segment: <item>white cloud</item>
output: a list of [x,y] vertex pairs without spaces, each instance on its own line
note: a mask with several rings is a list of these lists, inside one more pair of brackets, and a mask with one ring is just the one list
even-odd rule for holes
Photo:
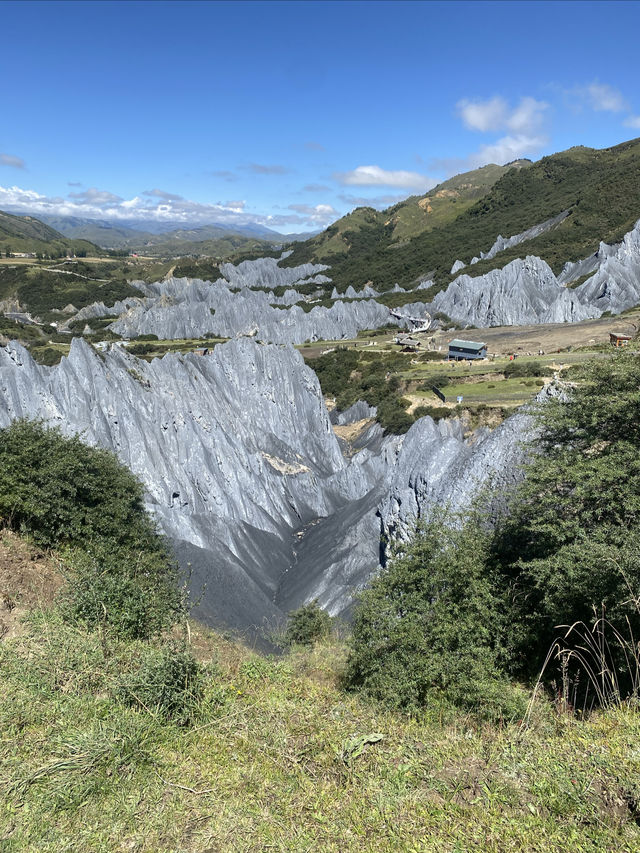
[[182,196],[174,194],[155,188],[154,189],[142,192],[143,195],[158,198],[165,200],[174,201],[178,201],[183,200]]
[[[113,220],[154,220],[188,225],[218,223],[231,226],[258,223],[272,226],[280,224],[311,228],[318,228],[338,217],[338,213],[329,205],[304,206],[304,210],[278,217],[250,214],[245,209],[246,203],[242,200],[234,200],[212,203],[203,203],[181,198],[166,198],[142,193],[126,200],[110,192],[93,188],[81,193],[70,194],[66,198],[46,196],[33,190],[25,189],[17,186],[5,187],[0,186],[0,210],[8,210],[18,213],[29,213],[36,216],[44,214]],[[167,197],[174,194],[162,193]]]
[[473,101],[466,99],[459,101],[456,106],[463,123],[470,129],[486,132],[500,129],[503,125],[508,111],[507,102],[502,98],[497,96],[485,101]]
[[630,115],[623,122],[624,126],[637,129],[640,129],[640,115]]
[[511,161],[527,157],[534,157],[550,142],[546,136],[529,136],[523,134],[519,135],[508,135],[501,138],[492,143],[482,146],[478,151],[471,154],[466,159],[467,168],[475,168],[492,163],[503,165]]
[[421,173],[399,170],[391,171],[383,169],[375,164],[365,166],[359,166],[353,170],[345,173],[335,173],[334,178],[343,185],[350,186],[388,186],[408,188],[424,192],[436,185],[437,181]]
[[628,108],[627,102],[620,91],[606,84],[602,84],[596,81],[579,91],[593,110],[597,111],[620,112]]
[[318,204],[314,206],[305,204],[290,204],[288,208],[303,216],[306,224],[313,225],[326,225],[338,217],[338,213],[330,204]]
[[497,132],[505,129],[516,134],[531,134],[535,132],[541,127],[548,104],[528,96],[521,98],[516,107],[511,109],[505,99],[498,95],[486,101],[475,101],[464,99],[458,102],[456,106],[463,123],[470,129],[482,132]]
[[23,159],[19,157],[5,153],[0,153],[0,165],[21,169],[25,169],[26,165]]
[[93,187],[78,193],[69,193],[69,197],[75,200],[77,204],[81,205],[100,206],[113,203],[117,203],[123,201],[121,197],[109,192]]

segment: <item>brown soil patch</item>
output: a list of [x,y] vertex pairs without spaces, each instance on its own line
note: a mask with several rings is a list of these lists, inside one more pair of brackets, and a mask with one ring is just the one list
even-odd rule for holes
[[64,581],[53,558],[27,543],[15,534],[7,530],[0,530],[0,640],[19,635],[21,628],[21,620],[30,609],[37,606],[50,605]]
[[348,442],[352,442],[365,432],[365,431],[374,421],[374,419],[368,418],[345,425],[333,425],[333,431],[338,437]]
[[634,336],[640,326],[640,311],[634,311],[619,317],[610,317],[576,323],[497,327],[441,332],[436,333],[436,344],[444,346],[455,338],[461,338],[486,342],[490,354],[506,355],[516,353],[523,355],[537,355],[540,349],[547,354],[568,348],[609,343],[609,333],[614,331]]

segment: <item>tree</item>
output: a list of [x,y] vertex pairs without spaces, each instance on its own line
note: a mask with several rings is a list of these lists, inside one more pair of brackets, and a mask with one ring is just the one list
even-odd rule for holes
[[623,353],[606,360],[593,361],[571,374],[574,381],[566,398],[555,398],[540,406],[537,414],[541,431],[539,451],[528,466],[525,479],[512,502],[510,514],[498,530],[493,547],[493,563],[511,587],[512,612],[510,645],[513,651],[515,671],[529,674],[536,670],[558,631],[555,626],[593,619],[593,608],[604,604],[609,618],[623,628],[628,617],[634,630],[640,629],[639,615],[632,599],[640,588],[640,362],[634,354]]
[[409,545],[391,561],[361,596],[355,615],[351,650],[345,678],[346,685],[388,705],[416,711],[435,704],[448,704],[468,709],[489,717],[521,713],[522,708],[505,677],[500,664],[502,624],[500,601],[484,565],[490,537],[474,520],[461,529],[445,526],[440,520],[419,527]]
[[289,646],[298,645],[311,645],[318,640],[326,637],[331,633],[332,621],[328,613],[319,606],[317,599],[289,613],[289,619],[285,635],[285,645]]

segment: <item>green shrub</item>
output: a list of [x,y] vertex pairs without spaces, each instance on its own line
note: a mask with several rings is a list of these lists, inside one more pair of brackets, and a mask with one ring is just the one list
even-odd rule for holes
[[637,528],[640,509],[640,434],[638,415],[640,404],[640,366],[636,355],[627,353],[585,364],[570,377],[578,379],[567,398],[554,398],[537,407],[540,428],[539,449],[526,469],[526,477],[512,501],[510,511],[497,530],[493,549],[495,562],[503,576],[502,586],[513,589],[510,640],[514,675],[535,676],[558,631],[557,626],[581,622],[592,625],[595,611],[605,606],[608,619],[623,633],[630,626],[635,637],[640,633],[640,611],[638,607],[640,584],[640,535]]
[[440,388],[443,388],[451,383],[451,377],[444,373],[434,373],[420,386],[420,390],[426,391],[430,391],[433,386]]
[[423,405],[416,408],[413,412],[414,419],[417,420],[428,415],[435,420],[449,417],[453,414],[452,410],[446,407],[428,406]]
[[69,619],[80,622],[91,629],[106,625],[124,637],[146,639],[158,634],[179,620],[186,612],[186,594],[180,583],[179,569],[167,552],[157,547],[148,550],[116,549],[107,541],[87,544],[86,549],[76,549],[65,553],[65,569],[67,576],[67,586],[62,603],[63,613]]
[[448,704],[470,710],[484,717],[514,716],[524,710],[500,670],[502,621],[500,601],[493,588],[485,567],[489,537],[475,525],[469,525],[463,530],[446,529],[440,522],[419,528],[404,552],[394,557],[362,595],[356,610],[345,685],[387,705],[415,712],[433,705]]
[[152,343],[141,343],[139,344],[133,344],[128,346],[127,349],[131,354],[138,356],[142,356],[154,351],[156,349]]
[[414,418],[406,412],[406,408],[410,402],[404,398],[389,397],[378,404],[377,415],[377,419],[386,432],[390,432],[398,435],[407,432],[414,422]]
[[67,547],[69,574],[65,606],[65,614],[90,626],[108,625],[129,637],[149,637],[176,621],[185,611],[184,593],[180,586],[178,569],[143,506],[143,487],[133,474],[106,450],[88,447],[76,437],[65,437],[56,429],[48,429],[39,422],[18,421],[0,432],[0,519],[17,531],[31,535],[37,543],[46,547]]
[[143,507],[143,487],[133,474],[120,463],[112,452],[83,444],[77,436],[67,438],[57,428],[47,428],[40,422],[21,420],[0,431],[0,518],[16,530],[30,534],[39,544],[50,547],[66,544],[83,546],[89,539],[108,538],[115,546],[149,547],[157,538],[153,526]]
[[33,358],[36,363],[47,366],[53,366],[58,364],[63,356],[63,352],[52,347],[37,347],[35,346],[30,348],[30,352]]
[[202,667],[187,647],[171,644],[161,648],[149,648],[143,656],[138,670],[121,678],[116,691],[119,699],[130,706],[157,713],[163,717],[183,725],[189,723],[196,715],[204,693],[204,675]]
[[505,366],[503,372],[506,378],[529,377],[539,377],[544,375],[545,371],[543,365],[539,362],[524,362],[516,359]]
[[301,645],[311,645],[316,641],[328,636],[331,632],[332,620],[328,613],[320,607],[316,599],[294,611],[290,612],[284,642],[286,646]]

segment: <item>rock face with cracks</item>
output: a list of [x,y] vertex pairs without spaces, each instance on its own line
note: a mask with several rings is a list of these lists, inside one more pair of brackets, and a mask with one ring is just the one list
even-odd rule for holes
[[[80,433],[87,443],[109,448],[144,482],[149,507],[191,578],[197,616],[211,623],[259,633],[274,625],[288,610],[316,597],[334,615],[350,607],[354,589],[366,582],[381,560],[381,532],[403,535],[415,515],[426,516],[433,505],[454,494],[458,503],[468,502],[492,473],[512,464],[530,425],[525,421],[512,429],[506,425],[471,445],[465,441],[459,425],[422,418],[403,437],[385,436],[374,422],[347,447],[335,436],[316,376],[292,347],[260,344],[245,337],[216,347],[210,356],[172,355],[146,363],[133,357],[117,344],[101,358],[88,344],[75,339],[69,356],[53,367],[38,366],[17,343],[0,348],[0,427],[22,417],[42,419],[67,434]],[[356,406],[351,414],[354,420],[373,413],[368,407]]]
[[[473,278],[466,274],[458,276],[445,291],[438,293],[433,300],[432,309],[446,314],[461,325],[483,327],[489,326],[571,322],[600,317],[606,311],[616,314],[640,303],[640,223],[639,221],[618,246],[601,245],[597,253],[582,261],[566,265],[560,276],[556,277],[546,262],[534,256],[514,260],[504,267]],[[575,289],[568,289],[565,284],[590,273],[594,274]]]

